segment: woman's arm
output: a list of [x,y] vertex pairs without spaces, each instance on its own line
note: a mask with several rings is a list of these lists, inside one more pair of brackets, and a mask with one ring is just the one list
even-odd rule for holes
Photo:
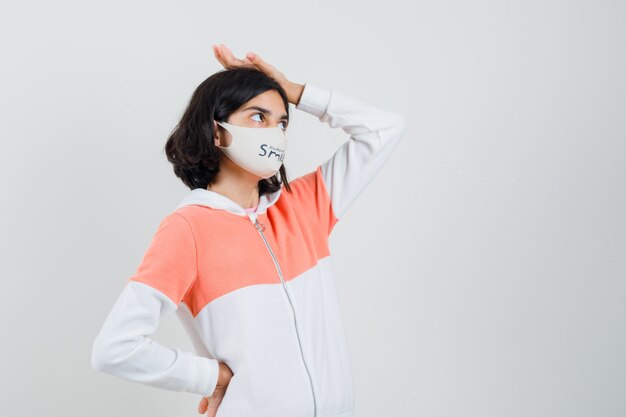
[[[276,80],[283,88],[287,94],[289,102],[295,105],[297,109],[310,113],[333,128],[340,127],[350,136],[348,141],[339,148],[330,159],[321,164],[315,172],[302,176],[299,182],[294,181],[295,188],[302,188],[302,198],[313,198],[321,224],[330,233],[334,225],[345,213],[349,207],[378,173],[397,145],[405,130],[405,118],[400,114],[357,99],[341,92],[309,83],[303,85],[292,82],[278,69],[253,52],[248,52],[243,59],[236,58],[226,46],[220,44],[213,46],[215,57],[225,68],[248,67],[257,68]],[[328,196],[321,195],[320,182],[325,186]],[[324,207],[329,200],[333,207]]]
[[171,314],[178,308],[178,304],[196,279],[196,249],[193,234],[187,221],[179,214],[171,213],[161,223],[135,274],[130,277],[107,317],[93,344],[91,360],[92,367],[97,371],[159,388],[176,391],[185,391],[210,397],[217,384],[219,373],[219,362],[215,359],[202,357],[186,351],[161,345],[150,337],[156,331],[159,321]]
[[310,83],[306,83],[295,108],[313,115],[333,128],[341,127],[349,136],[349,140],[337,149],[332,157],[317,167],[327,191],[335,218],[329,229],[343,216],[351,205],[378,173],[397,145],[405,130],[405,118],[400,114],[357,99],[336,90],[329,89]]

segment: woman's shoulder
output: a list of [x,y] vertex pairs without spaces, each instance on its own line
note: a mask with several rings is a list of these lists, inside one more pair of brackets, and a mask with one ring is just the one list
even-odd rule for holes
[[330,205],[330,196],[327,188],[324,182],[320,164],[315,169],[301,176],[290,182],[291,194],[282,190],[286,197],[286,203],[295,206],[299,207],[304,210],[322,211],[323,212],[327,211]]
[[319,165],[317,168],[288,182],[292,192],[288,192],[285,188],[282,192],[281,198],[290,199],[305,203],[315,198],[319,190],[321,176]]
[[183,221],[187,223],[189,227],[193,229],[198,222],[204,220],[208,219],[210,213],[215,211],[205,206],[192,204],[178,207],[166,215],[165,218],[171,218],[176,219],[173,221],[183,222]]

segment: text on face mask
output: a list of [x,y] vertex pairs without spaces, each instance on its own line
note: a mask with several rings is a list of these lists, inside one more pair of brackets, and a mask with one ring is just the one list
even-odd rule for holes
[[[263,144],[259,146],[261,147],[262,153],[259,153],[259,156],[266,156],[266,154],[268,158],[271,158],[274,154],[280,162],[284,159],[284,152],[279,150],[276,148],[270,146],[271,149],[269,151],[266,149],[268,145],[267,144]],[[274,151],[274,149],[277,149],[280,153]]]

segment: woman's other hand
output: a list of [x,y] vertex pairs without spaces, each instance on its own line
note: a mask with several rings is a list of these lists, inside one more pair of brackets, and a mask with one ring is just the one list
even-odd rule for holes
[[248,52],[245,58],[241,59],[235,57],[228,47],[221,44],[212,46],[216,59],[221,63],[223,67],[227,69],[239,67],[250,67],[258,69],[277,81],[283,88],[286,92],[290,103],[294,104],[298,104],[301,95],[305,85],[290,82],[283,73],[265,61],[258,55],[252,52]]
[[203,414],[206,413],[207,417],[215,417],[219,406],[221,403],[231,379],[233,375],[233,373],[229,367],[223,362],[219,362],[219,373],[216,387],[212,395],[208,397],[202,397],[198,407],[199,414]]

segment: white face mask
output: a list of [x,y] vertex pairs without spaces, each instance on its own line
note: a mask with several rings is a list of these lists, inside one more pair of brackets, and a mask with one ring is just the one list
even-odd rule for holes
[[215,122],[230,132],[232,138],[229,146],[225,146],[217,145],[224,153],[231,160],[244,169],[264,179],[269,178],[276,174],[282,165],[286,150],[287,140],[286,133],[281,127],[263,128],[254,128],[238,126],[223,122]]

